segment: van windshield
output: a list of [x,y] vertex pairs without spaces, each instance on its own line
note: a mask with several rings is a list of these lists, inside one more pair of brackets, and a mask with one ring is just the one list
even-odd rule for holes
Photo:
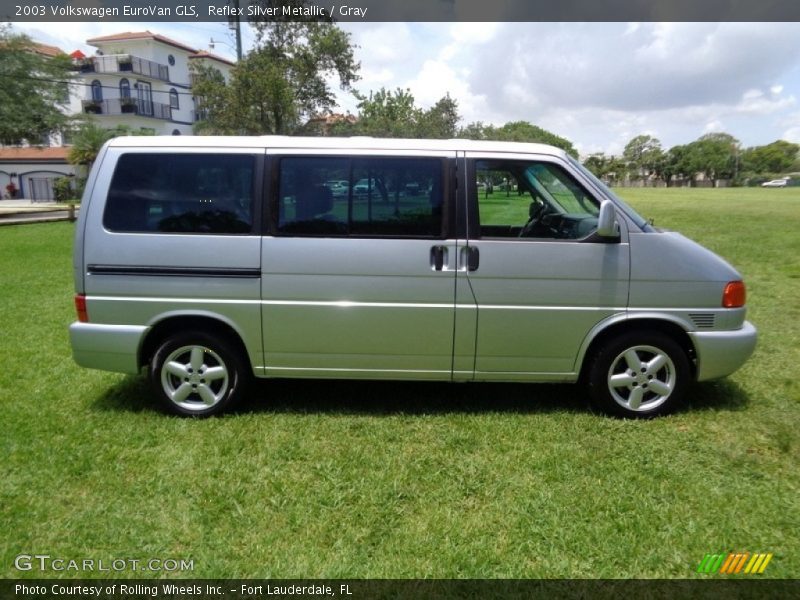
[[598,178],[587,168],[582,164],[571,156],[567,156],[568,160],[588,179],[605,194],[611,199],[642,229],[649,230],[649,225],[646,219],[641,216],[629,205],[617,195],[604,183]]

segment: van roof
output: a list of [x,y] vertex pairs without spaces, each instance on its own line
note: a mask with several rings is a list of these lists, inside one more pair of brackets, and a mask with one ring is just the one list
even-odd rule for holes
[[358,137],[304,137],[282,136],[131,136],[114,138],[109,143],[110,147],[176,147],[198,148],[207,147],[256,148],[331,149],[370,150],[471,151],[544,154],[563,157],[567,154],[561,149],[545,144],[454,139],[446,140]]

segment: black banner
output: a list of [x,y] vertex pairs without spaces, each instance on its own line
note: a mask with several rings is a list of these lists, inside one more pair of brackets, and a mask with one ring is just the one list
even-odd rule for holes
[[197,0],[0,0],[0,16],[8,22],[85,21],[219,22],[237,18],[241,21],[302,20],[332,20],[344,22],[383,22],[392,21],[415,22],[566,22],[703,21],[719,22],[730,21],[768,21],[777,22],[800,21],[800,2],[793,0],[514,0]]
[[181,579],[155,580],[90,579],[86,580],[0,580],[0,598],[25,600],[42,599],[80,600],[99,599],[109,600],[182,599],[205,600],[301,599],[371,600],[376,599],[414,600],[477,599],[531,600],[586,599],[597,600],[625,598],[664,599],[723,598],[727,600],[758,600],[768,598],[800,598],[800,580],[769,580],[740,577],[712,579],[705,577],[691,580],[337,580],[185,580]]

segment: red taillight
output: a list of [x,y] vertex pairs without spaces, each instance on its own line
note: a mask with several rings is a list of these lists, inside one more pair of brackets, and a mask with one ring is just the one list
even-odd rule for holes
[[78,320],[85,323],[89,321],[88,316],[86,304],[86,296],[83,294],[75,294],[75,306],[77,314]]
[[724,289],[722,300],[722,306],[726,308],[737,308],[745,305],[746,297],[746,291],[744,281],[733,281],[728,283],[727,283]]

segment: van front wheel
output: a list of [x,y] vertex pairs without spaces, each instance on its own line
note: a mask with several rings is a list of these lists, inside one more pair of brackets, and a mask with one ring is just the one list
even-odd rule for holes
[[624,417],[645,418],[666,414],[676,409],[682,401],[691,373],[689,361],[683,349],[670,337],[660,332],[632,332],[607,341],[597,350],[589,370],[589,390],[594,404],[605,412]]
[[150,366],[150,381],[163,406],[170,412],[184,416],[210,416],[222,412],[241,396],[245,378],[243,363],[235,349],[224,340],[202,333],[179,333],[166,339],[153,355]]

